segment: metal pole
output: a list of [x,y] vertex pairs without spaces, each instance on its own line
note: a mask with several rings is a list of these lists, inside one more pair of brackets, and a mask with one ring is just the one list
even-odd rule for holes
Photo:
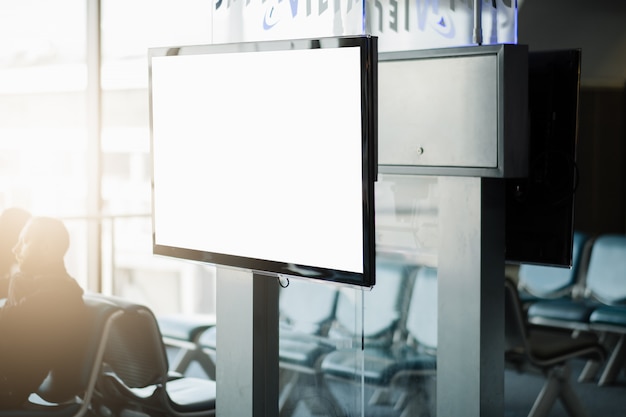
[[482,45],[483,41],[482,26],[482,0],[474,0],[474,23],[473,42],[477,45]]
[[[100,30],[101,16],[101,0],[87,0],[87,81],[86,96],[87,118],[86,134],[87,138],[87,156],[86,160],[88,181],[87,188],[87,213],[91,216],[99,217],[101,213],[101,179],[102,175],[101,160],[101,138],[102,116],[101,81],[101,34]],[[102,271],[101,262],[102,229],[101,220],[87,223],[87,245],[88,273],[87,284],[89,289],[99,292],[102,290]]]

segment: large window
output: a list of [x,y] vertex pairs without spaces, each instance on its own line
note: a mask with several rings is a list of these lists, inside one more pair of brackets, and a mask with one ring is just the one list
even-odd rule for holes
[[211,2],[198,0],[143,0],[130,2],[122,0],[101,0],[102,90],[102,196],[104,213],[115,216],[126,215],[110,223],[110,250],[104,247],[103,268],[109,272],[103,275],[103,289],[148,304],[158,312],[213,312],[214,304],[210,296],[214,273],[211,267],[152,256],[150,211],[151,207],[150,180],[151,176],[148,104],[148,47],[176,44],[205,44],[211,42]]
[[19,1],[0,1],[0,120],[0,146],[3,162],[0,166],[0,202],[1,206],[22,205],[36,212],[52,212],[56,214],[76,214],[84,211],[84,175],[76,176],[85,171],[85,101],[86,77],[85,54],[85,0],[61,0],[54,2],[42,0]]
[[[71,249],[66,259],[69,272],[85,287],[128,296],[148,304],[157,310],[192,312],[214,308],[214,304],[200,298],[211,284],[212,268],[204,266],[157,258],[151,254],[150,191],[147,49],[154,45],[211,43],[211,2],[198,0],[147,0],[130,2],[121,0],[26,0],[18,1],[0,0],[0,159],[0,209],[18,205],[38,215],[50,215],[64,218],[72,236]],[[89,235],[94,225],[98,226],[101,243],[100,259],[88,256],[93,241]],[[100,85],[94,89],[87,85],[97,79],[98,68],[101,75]],[[91,18],[99,6],[101,23]],[[99,263],[95,270],[102,282],[94,283],[94,263]],[[101,41],[98,52],[97,26]],[[99,56],[100,69],[97,61],[87,57]]]
[[[60,0],[53,2],[42,0],[9,1],[1,0],[0,5],[0,108],[0,207],[21,206],[38,215],[76,216],[85,214],[87,189],[86,128],[85,94],[87,82],[86,61],[86,2],[82,0]],[[86,283],[83,228],[70,225],[74,250],[68,256],[68,270],[82,283]]]

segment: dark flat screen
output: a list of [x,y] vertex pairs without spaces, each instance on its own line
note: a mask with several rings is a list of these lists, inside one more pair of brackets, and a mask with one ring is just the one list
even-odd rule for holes
[[528,178],[506,179],[506,260],[513,263],[525,263],[569,267],[572,261],[574,197],[577,184],[576,149],[578,126],[581,50],[540,51],[529,53],[529,155]]

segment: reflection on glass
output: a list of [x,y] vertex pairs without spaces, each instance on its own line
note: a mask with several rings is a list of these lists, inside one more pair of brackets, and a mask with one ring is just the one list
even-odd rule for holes
[[437,178],[424,177],[380,176],[377,186],[377,285],[370,291],[305,280],[294,281],[280,292],[280,332],[279,349],[280,371],[280,408],[282,416],[304,417],[314,415],[337,416],[434,416],[436,408],[437,295],[437,237],[438,209]]
[[376,185],[376,237],[377,251],[380,257],[387,258],[410,264],[436,266],[437,262],[438,216],[438,185],[436,177],[428,177],[393,175],[385,175],[379,174],[379,180]]

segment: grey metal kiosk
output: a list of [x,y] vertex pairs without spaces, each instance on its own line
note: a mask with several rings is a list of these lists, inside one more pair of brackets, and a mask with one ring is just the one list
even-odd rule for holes
[[[378,67],[379,117],[379,171],[388,174],[440,176],[438,280],[439,284],[438,314],[437,417],[494,417],[503,415],[504,363],[504,320],[503,316],[504,280],[504,177],[525,177],[527,160],[527,88],[528,84],[527,47],[519,45],[485,46],[380,54]],[[277,416],[278,378],[277,281],[272,279],[252,279],[252,274],[228,269],[219,269],[217,314],[219,322],[217,382],[217,416]]]
[[503,416],[504,346],[503,287],[505,251],[504,218],[504,177],[525,177],[528,151],[527,128],[528,78],[527,47],[519,45],[497,45],[387,54],[379,60],[379,164],[381,172],[410,175],[440,175],[438,286],[437,417]]

